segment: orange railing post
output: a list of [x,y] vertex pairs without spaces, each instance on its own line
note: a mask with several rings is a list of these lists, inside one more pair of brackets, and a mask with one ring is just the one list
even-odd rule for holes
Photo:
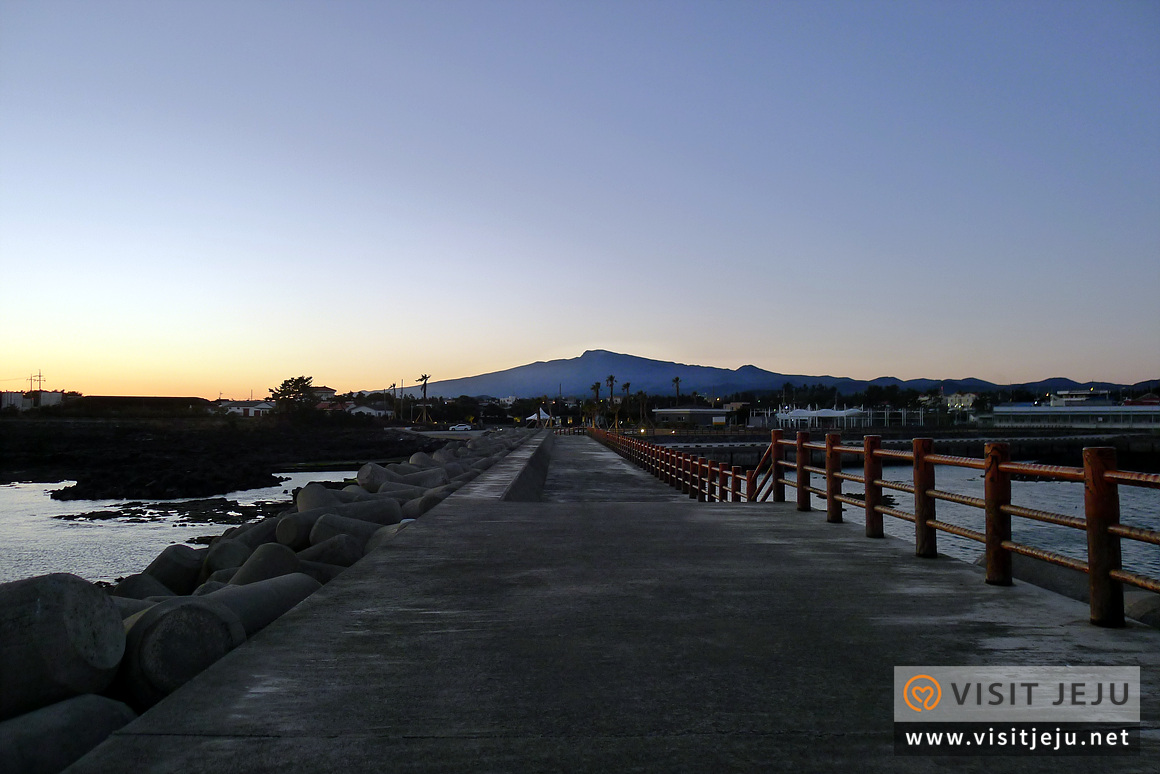
[[729,490],[728,480],[729,470],[727,465],[722,461],[718,467],[718,485],[717,489],[719,502],[724,502],[728,501],[728,488]]
[[915,555],[926,558],[937,558],[937,531],[928,522],[935,519],[935,499],[927,493],[935,487],[935,476],[934,465],[926,460],[926,456],[933,453],[933,438],[915,438],[912,442],[914,459],[913,464],[915,530]]
[[810,474],[805,469],[810,453],[804,446],[809,440],[810,435],[808,431],[798,431],[795,450],[796,460],[797,510],[805,512],[811,511],[809,486]]
[[699,459],[690,454],[688,455],[690,480],[689,483],[688,493],[691,499],[699,499],[700,483],[700,464]]
[[863,473],[865,481],[865,528],[866,536],[872,538],[884,538],[882,513],[876,511],[882,502],[882,486],[874,483],[882,479],[882,459],[875,454],[881,446],[881,436],[875,435],[866,435],[863,440],[864,458]]
[[708,499],[707,495],[708,461],[702,457],[695,458],[696,472],[696,498],[698,502],[704,502]]
[[1109,532],[1108,526],[1119,524],[1119,508],[1118,485],[1105,479],[1105,472],[1116,470],[1116,452],[1114,447],[1091,447],[1083,449],[1085,514],[1087,525],[1088,555],[1090,598],[1090,621],[1097,626],[1119,627],[1124,625],[1123,585],[1111,577],[1110,572],[1122,569],[1120,537]]
[[730,501],[736,503],[741,501],[740,492],[740,483],[742,475],[742,468],[734,465],[731,469],[730,490]]
[[835,448],[841,444],[841,433],[832,432],[826,434],[825,445],[826,494],[827,504],[827,523],[842,523],[842,504],[837,498],[842,493],[842,479],[837,476],[841,470],[841,453]]
[[985,450],[984,486],[985,510],[985,550],[986,584],[1007,586],[1012,584],[1012,555],[1001,544],[1011,539],[1011,515],[1002,511],[1003,507],[1011,504],[1011,475],[1001,469],[1002,465],[1010,460],[1009,443],[986,443]]

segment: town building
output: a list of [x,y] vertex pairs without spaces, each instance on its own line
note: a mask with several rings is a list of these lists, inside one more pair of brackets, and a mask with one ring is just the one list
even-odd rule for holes
[[994,407],[992,414],[993,426],[997,428],[1023,427],[1028,428],[1065,428],[1111,430],[1160,430],[1160,405],[1074,405],[1048,406],[1028,404],[1009,404]]
[[224,401],[219,404],[219,408],[223,410],[228,414],[250,418],[264,416],[273,412],[275,408],[275,403],[271,401],[261,400],[247,400],[245,401]]

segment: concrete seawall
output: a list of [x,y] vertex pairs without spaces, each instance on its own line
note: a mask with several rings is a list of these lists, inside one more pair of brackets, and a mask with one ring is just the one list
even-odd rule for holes
[[[987,587],[978,568],[949,559],[918,560],[903,541],[865,539],[859,524],[825,524],[823,513],[801,514],[786,504],[708,504],[692,502],[647,476],[623,469],[623,460],[584,437],[562,436],[546,451],[529,441],[329,584],[123,729],[72,767],[71,772],[476,771],[929,771],[934,760],[893,756],[892,666],[912,664],[1033,665],[1142,665],[1146,749],[1139,758],[1084,758],[1085,771],[1153,771],[1160,767],[1160,632],[1135,624],[1121,631],[1091,627],[1085,605],[1022,583],[1011,588]],[[961,771],[1057,771],[1060,762],[1045,758],[955,759]],[[529,467],[527,494],[539,478],[537,453],[549,461],[538,501],[504,501],[503,496]]]
[[529,443],[535,445],[523,468],[517,473],[501,497],[502,501],[515,502],[539,502],[548,471],[556,436],[551,431],[544,431]]

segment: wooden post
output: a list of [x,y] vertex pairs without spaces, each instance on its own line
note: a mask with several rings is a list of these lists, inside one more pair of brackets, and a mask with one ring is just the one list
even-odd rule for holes
[[796,441],[796,447],[795,451],[796,457],[797,511],[807,512],[811,510],[809,486],[810,474],[804,468],[808,461],[810,452],[804,448],[804,444],[808,442],[810,435],[808,431],[798,431]]
[[827,523],[842,523],[842,504],[836,497],[842,493],[842,481],[837,475],[841,470],[841,455],[835,448],[841,444],[841,433],[832,432],[826,434],[825,444],[826,448],[825,454],[827,515]]
[[730,489],[730,502],[737,503],[741,501],[740,492],[740,482],[743,469],[739,466],[733,466],[731,470]]
[[1120,523],[1118,485],[1106,480],[1104,473],[1117,468],[1115,447],[1090,447],[1083,449],[1085,498],[1085,513],[1087,525],[1090,596],[1090,619],[1092,624],[1108,627],[1124,627],[1123,584],[1110,578],[1110,571],[1122,569],[1120,538],[1108,532],[1108,526]]
[[785,502],[785,485],[779,481],[783,479],[785,472],[782,465],[785,459],[784,447],[781,443],[784,435],[781,429],[771,430],[771,459],[772,481],[772,501],[777,502]]
[[728,501],[729,483],[728,484],[729,468],[724,462],[719,463],[718,484],[718,501],[723,502]]
[[700,502],[707,502],[711,493],[711,483],[709,479],[709,461],[703,457],[698,457],[696,462],[697,466],[697,500]]
[[881,446],[881,436],[875,435],[866,435],[864,439],[864,465],[863,472],[865,480],[865,524],[866,536],[872,538],[884,538],[883,515],[875,509],[882,504],[882,486],[872,483],[882,479],[882,460],[874,454]]
[[756,502],[755,491],[757,476],[756,469],[747,470],[745,481],[745,498],[747,502]]
[[1010,551],[1002,547],[1002,542],[1011,540],[1011,517],[1001,509],[1011,503],[1011,475],[1001,470],[1000,466],[1010,460],[1009,443],[986,443],[985,448],[984,490],[985,494],[985,544],[986,584],[1007,586],[1012,585],[1012,559]]
[[699,471],[697,458],[690,454],[687,455],[688,463],[688,487],[687,492],[692,500],[697,497],[697,487],[699,483],[698,478]]
[[706,460],[706,495],[705,500],[712,503],[715,499],[716,469],[714,460]]
[[935,487],[934,465],[926,461],[926,455],[933,453],[933,438],[914,438],[913,442],[914,466],[913,475],[914,487],[915,541],[916,556],[927,558],[937,558],[937,531],[926,523],[935,519],[935,500],[926,493]]

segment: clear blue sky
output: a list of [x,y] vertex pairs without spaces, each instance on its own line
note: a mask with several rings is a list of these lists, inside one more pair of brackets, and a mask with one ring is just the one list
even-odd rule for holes
[[5,390],[42,368],[49,388],[135,394],[261,395],[288,376],[307,374],[336,389],[372,389],[429,372],[436,381],[600,349],[728,368],[748,363],[786,373],[1027,381],[1053,376],[1131,382],[1160,377],[1160,3],[1154,2],[255,2],[0,2],[0,380]]

